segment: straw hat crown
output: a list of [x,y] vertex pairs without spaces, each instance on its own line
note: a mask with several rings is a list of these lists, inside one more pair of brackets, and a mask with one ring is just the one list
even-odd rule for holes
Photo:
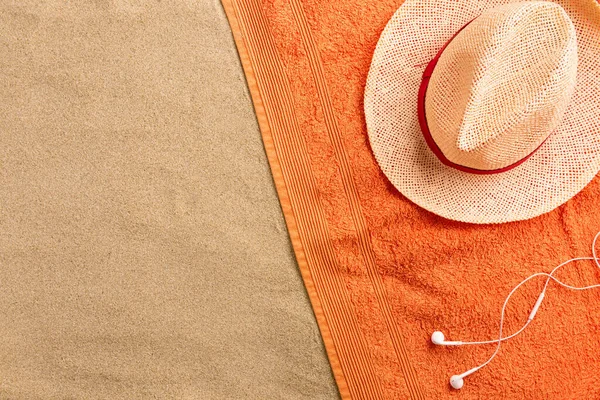
[[578,61],[576,31],[568,15],[559,4],[543,1],[511,3],[487,10],[468,24],[449,43],[440,56],[431,77],[425,99],[425,108],[427,123],[433,139],[445,157],[454,163],[475,169],[492,170],[506,167],[523,159],[536,150],[558,126],[575,90]]

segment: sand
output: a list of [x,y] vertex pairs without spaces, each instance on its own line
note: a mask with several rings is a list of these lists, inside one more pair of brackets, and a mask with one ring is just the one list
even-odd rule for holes
[[73,2],[27,0],[0,4],[0,361],[0,398],[21,399],[330,399],[338,397],[317,327],[292,252],[240,64],[224,13],[218,0],[97,1]]

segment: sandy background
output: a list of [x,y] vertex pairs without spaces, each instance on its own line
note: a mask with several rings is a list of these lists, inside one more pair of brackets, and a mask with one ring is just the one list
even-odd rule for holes
[[332,399],[338,396],[314,318],[296,267],[237,55],[221,5],[217,0],[102,0],[69,2],[25,0],[0,2],[0,399]]

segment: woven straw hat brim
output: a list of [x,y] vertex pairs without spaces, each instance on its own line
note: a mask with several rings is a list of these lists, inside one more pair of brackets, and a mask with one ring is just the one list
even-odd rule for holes
[[529,219],[550,211],[564,203],[585,187],[600,170],[600,5],[594,0],[556,0],[569,15],[577,31],[578,55],[577,87],[561,123],[539,150],[521,165],[509,171],[491,175],[480,175],[462,172],[442,164],[427,146],[419,127],[417,111],[418,92],[424,69],[439,50],[459,29],[487,9],[516,1],[502,0],[406,0],[389,21],[380,38],[374,54],[365,89],[365,115],[370,143],[377,161],[385,175],[400,192],[416,204],[436,214],[452,220],[473,223],[500,223]]

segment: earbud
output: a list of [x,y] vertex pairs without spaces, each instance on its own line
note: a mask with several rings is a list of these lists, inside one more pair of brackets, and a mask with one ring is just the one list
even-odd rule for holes
[[459,375],[455,375],[450,378],[450,384],[452,388],[458,390],[462,388],[464,384],[464,382],[463,378]]
[[443,333],[439,331],[434,331],[431,337],[431,342],[436,345],[443,345],[441,344],[445,341],[445,337]]
[[459,375],[455,375],[450,378],[450,384],[452,388],[457,390],[461,389],[464,385],[464,378],[470,375],[480,369],[480,367],[476,367],[464,373]]
[[463,344],[463,342],[459,341],[446,341],[445,338],[444,334],[440,331],[434,331],[431,337],[431,342],[436,345],[447,346],[458,346]]

